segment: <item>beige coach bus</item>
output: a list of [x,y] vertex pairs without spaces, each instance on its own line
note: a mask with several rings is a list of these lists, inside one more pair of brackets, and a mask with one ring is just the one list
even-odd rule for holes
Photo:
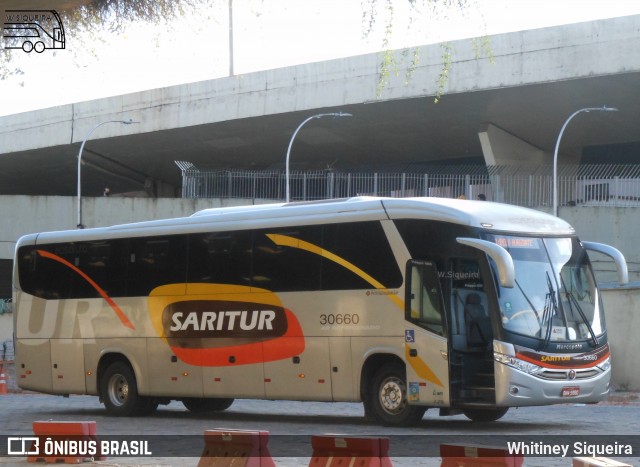
[[191,411],[225,410],[237,399],[362,401],[366,415],[386,425],[409,425],[421,419],[427,408],[438,408],[441,415],[463,414],[475,421],[496,421],[511,407],[601,401],[609,392],[610,354],[602,302],[586,250],[596,250],[614,258],[622,282],[626,281],[626,264],[620,252],[610,246],[580,241],[570,225],[558,218],[537,211],[491,202],[429,198],[364,198],[203,210],[190,217],[82,230],[41,233],[21,237],[16,248],[14,282],[16,367],[20,387],[45,393],[98,395],[112,415],[146,415],[172,400],[179,400]]

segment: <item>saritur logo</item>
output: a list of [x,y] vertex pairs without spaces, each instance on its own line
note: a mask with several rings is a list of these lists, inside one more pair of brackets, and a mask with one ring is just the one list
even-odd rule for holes
[[34,50],[38,53],[41,53],[48,49],[65,49],[65,37],[64,28],[59,14],[54,10],[6,10],[4,20],[3,29],[4,49],[22,49],[24,52],[29,53]]

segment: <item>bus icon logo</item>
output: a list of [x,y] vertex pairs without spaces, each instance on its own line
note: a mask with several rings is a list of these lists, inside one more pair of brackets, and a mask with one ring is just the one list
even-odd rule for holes
[[17,455],[21,456],[30,455],[39,455],[39,437],[7,437],[7,455]]
[[64,28],[59,14],[54,10],[6,10],[3,27],[4,49],[22,49],[24,52],[29,53],[34,50],[38,53],[42,53],[45,49],[65,49],[65,37]]

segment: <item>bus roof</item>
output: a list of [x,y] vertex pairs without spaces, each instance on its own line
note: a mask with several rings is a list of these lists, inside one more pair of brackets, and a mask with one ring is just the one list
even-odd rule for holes
[[291,225],[313,225],[327,223],[392,219],[423,219],[454,223],[496,231],[539,234],[572,235],[575,231],[568,223],[559,218],[536,210],[505,204],[483,201],[423,197],[412,198],[356,197],[347,199],[255,205],[207,209],[197,212],[189,217],[166,219],[125,224],[108,227],[45,233],[38,235],[38,241],[68,241],[104,238],[122,238],[130,236],[159,235],[186,232],[204,232],[214,230],[226,231],[256,228],[283,227]]
[[356,221],[375,212],[383,215],[379,218],[397,219],[410,218],[435,220],[483,228],[492,230],[551,234],[574,234],[574,229],[564,220],[536,210],[500,203],[443,198],[422,197],[412,198],[354,197],[354,198],[269,205],[259,205],[230,208],[222,208],[206,209],[195,213],[190,217],[207,217],[214,221],[216,216],[233,214],[240,218],[255,219],[262,212],[267,220],[277,212],[290,219],[330,214],[352,215]]

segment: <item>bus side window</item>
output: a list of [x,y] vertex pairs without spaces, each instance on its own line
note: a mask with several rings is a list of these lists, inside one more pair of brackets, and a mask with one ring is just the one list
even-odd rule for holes
[[130,243],[128,272],[127,289],[127,296],[146,296],[155,288],[162,285],[186,282],[186,236],[175,236],[163,236],[141,237],[132,239]]
[[444,335],[443,324],[443,301],[437,271],[435,267],[432,263],[421,261],[410,261],[408,265],[407,277],[409,282],[407,289],[408,296],[406,302],[405,318],[409,321],[413,322],[422,327],[440,335]]
[[252,235],[251,231],[237,231],[235,232],[215,232],[192,234],[189,239],[188,270],[187,281],[191,283],[231,284],[249,286],[251,277],[251,247]]

